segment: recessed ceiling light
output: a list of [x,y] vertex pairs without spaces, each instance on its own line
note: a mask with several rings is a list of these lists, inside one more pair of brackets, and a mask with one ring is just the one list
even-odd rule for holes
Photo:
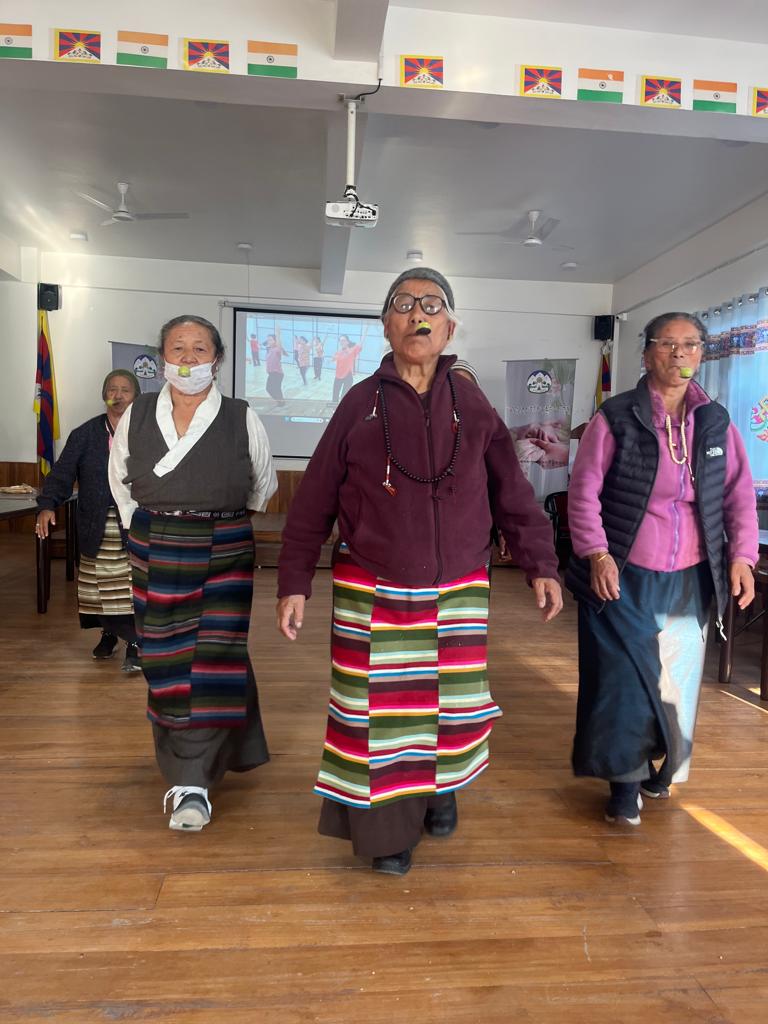
[[569,270],[574,269],[578,267],[578,262],[571,260],[569,261],[565,261],[560,264],[561,269]]
[[69,237],[71,240],[82,241],[88,241],[88,236],[86,232],[82,231],[72,231],[69,233]]
[[417,263],[423,261],[424,257],[423,251],[419,249],[409,249],[406,253],[405,257],[407,261]]
[[251,243],[245,242],[238,242],[236,247],[240,250],[245,251],[249,251],[253,248]]

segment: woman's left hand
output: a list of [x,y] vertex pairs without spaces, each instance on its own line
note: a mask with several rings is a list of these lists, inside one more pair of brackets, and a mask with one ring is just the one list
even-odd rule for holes
[[542,621],[547,622],[554,618],[562,609],[563,604],[561,587],[557,580],[550,578],[533,578],[532,585],[538,607],[542,610]]
[[729,574],[731,589],[731,593],[737,600],[738,607],[742,610],[754,601],[755,591],[755,585],[753,571],[748,563],[739,561],[730,563]]

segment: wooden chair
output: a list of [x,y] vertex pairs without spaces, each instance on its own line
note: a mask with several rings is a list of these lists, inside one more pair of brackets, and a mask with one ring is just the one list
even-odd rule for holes
[[[731,596],[729,600],[725,616],[724,627],[726,638],[721,647],[719,665],[719,682],[726,684],[731,682],[733,663],[733,652],[735,639],[755,622],[762,620],[762,642],[760,662],[760,701],[768,701],[768,562],[761,562],[754,570],[756,595],[755,602],[746,610],[747,620],[740,626],[736,626],[737,603]],[[760,609],[754,608],[758,603],[762,604]]]
[[561,565],[566,563],[571,553],[571,537],[568,522],[568,491],[563,491],[549,493],[544,499],[544,509],[552,521],[555,547]]

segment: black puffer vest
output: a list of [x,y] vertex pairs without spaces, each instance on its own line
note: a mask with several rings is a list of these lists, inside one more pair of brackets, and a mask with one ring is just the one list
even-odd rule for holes
[[[656,477],[659,454],[658,438],[652,421],[652,406],[645,376],[634,389],[611,398],[601,407],[616,442],[616,455],[606,475],[601,496],[602,519],[610,552],[622,572],[625,565],[647,507]],[[694,409],[694,443],[692,457],[698,511],[708,560],[712,575],[719,620],[723,616],[729,596],[728,576],[724,532],[723,499],[727,455],[726,438],[730,420],[726,408],[715,402],[709,402]],[[604,603],[595,594],[590,585],[590,560],[573,556],[565,575],[566,584],[576,598],[600,609]]]

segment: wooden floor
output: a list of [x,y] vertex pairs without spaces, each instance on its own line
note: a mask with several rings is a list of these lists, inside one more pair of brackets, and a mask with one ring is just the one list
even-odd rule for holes
[[[491,665],[494,694],[506,713],[494,730],[492,768],[460,797],[460,828],[450,840],[424,839],[406,879],[376,876],[343,843],[316,835],[318,800],[311,792],[323,734],[327,687],[328,575],[321,573],[301,640],[291,647],[273,628],[274,570],[258,572],[251,641],[273,761],[249,775],[229,777],[214,796],[214,822],[200,835],[169,832],[161,805],[165,787],[154,764],[141,680],[89,658],[95,635],[77,630],[74,584],[64,584],[63,563],[55,563],[51,611],[35,615],[32,537],[0,537],[0,820],[0,1021],[28,1024],[101,1024],[118,1021],[158,1024],[512,1024],[634,1024],[765,1024],[768,991],[768,713],[737,687],[728,695],[710,678],[704,688],[692,779],[664,805],[647,807],[640,829],[618,830],[602,821],[603,783],[573,779],[568,766],[576,687],[575,613],[571,603],[557,622],[542,629],[517,571],[496,571],[492,604]],[[756,677],[758,638],[740,647],[736,678]]]

